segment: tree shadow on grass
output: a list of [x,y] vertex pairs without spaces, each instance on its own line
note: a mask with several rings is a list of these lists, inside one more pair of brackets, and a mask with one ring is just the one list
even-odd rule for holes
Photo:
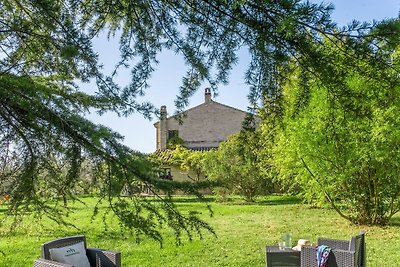
[[[190,196],[174,196],[171,200],[175,203],[208,203],[216,201],[214,196],[204,196],[203,198],[199,198]],[[151,200],[150,198],[148,199],[152,201],[153,202],[162,202],[163,200],[156,198],[153,195]]]
[[[215,196],[210,196],[205,198],[205,201],[209,203],[213,202],[218,204],[225,205],[262,205],[260,206],[269,205],[291,205],[303,203],[301,199],[295,196],[271,195],[273,196],[258,197],[254,202],[250,202],[246,201],[243,197],[237,196],[233,196],[227,197],[225,201],[218,201]],[[175,202],[202,202],[201,200],[189,199],[182,199]]]
[[389,226],[396,227],[400,227],[400,217],[398,216],[391,218],[389,222]]
[[198,203],[209,202],[213,202],[215,201],[215,197],[213,196],[205,196],[202,198],[192,197],[188,198],[184,197],[174,197],[173,200],[174,202],[183,203]]
[[[255,202],[246,202],[243,197],[236,196],[232,196],[228,197],[226,201],[217,201],[216,196],[204,196],[203,198],[189,197],[174,197],[172,202],[179,203],[211,203],[215,202],[224,205],[289,205],[298,204],[302,203],[301,199],[295,196],[291,196],[273,195],[274,196],[262,197],[258,198]],[[155,199],[153,201],[159,201],[161,200]]]
[[295,196],[272,196],[267,198],[256,202],[257,204],[262,205],[291,205],[298,204],[302,203],[301,199]]

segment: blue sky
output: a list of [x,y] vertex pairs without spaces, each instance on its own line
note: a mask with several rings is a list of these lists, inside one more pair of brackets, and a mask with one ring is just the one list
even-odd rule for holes
[[[181,79],[185,73],[186,67],[180,55],[177,55],[172,52],[163,52],[159,57],[160,64],[156,66],[156,70],[152,75],[150,82],[150,87],[147,91],[145,96],[140,100],[152,102],[157,108],[165,104],[170,115],[175,111],[174,102],[181,83]],[[125,118],[116,116],[115,114],[108,113],[101,116],[94,114],[90,114],[86,117],[90,119],[94,122],[102,124],[110,128],[124,136],[124,144],[135,150],[147,153],[155,151],[156,142],[155,139],[155,130],[153,123],[157,121],[157,117],[150,121],[145,119],[139,114],[134,114]],[[340,25],[345,25],[353,20],[365,21],[380,20],[399,16],[400,4],[400,0],[336,0],[332,1],[324,1],[326,3],[334,3],[335,9],[332,14],[332,18]],[[248,59],[246,52],[244,50],[239,56],[239,61],[236,67],[232,71],[228,86],[223,86],[219,87],[219,94],[214,100],[239,109],[246,110],[248,105],[247,98],[248,88],[244,83],[244,74],[247,67]],[[104,66],[105,73],[109,73],[116,63],[119,57],[117,40],[107,40],[103,35],[94,42],[94,48],[99,54],[100,61]],[[206,83],[190,100],[189,108],[201,104],[204,100],[204,93],[203,88],[207,87]],[[117,76],[118,82],[122,85],[127,85],[129,81],[129,71],[123,71]],[[90,91],[90,84],[82,85],[86,90]],[[311,2],[319,3],[323,1],[314,0],[313,0]]]

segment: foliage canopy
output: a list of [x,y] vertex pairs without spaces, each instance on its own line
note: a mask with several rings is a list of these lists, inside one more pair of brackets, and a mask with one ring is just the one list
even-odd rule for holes
[[267,167],[265,154],[268,150],[263,144],[262,134],[260,130],[242,130],[241,132],[230,136],[227,141],[223,142],[217,150],[208,152],[203,161],[203,170],[211,181],[215,181],[223,188],[228,189],[228,192],[240,195],[244,197],[246,201],[253,202],[257,196],[267,193],[271,188],[271,178],[268,174],[272,171]]
[[[218,84],[227,82],[230,69],[237,61],[236,53],[240,47],[248,47],[252,57],[245,77],[250,89],[249,99],[252,104],[262,98],[268,112],[279,111],[279,86],[289,59],[296,58],[305,71],[312,71],[315,76],[331,85],[335,84],[337,76],[330,76],[330,70],[321,50],[323,36],[339,43],[355,52],[354,57],[361,61],[370,60],[373,67],[390,64],[379,54],[363,53],[369,49],[380,50],[381,46],[392,46],[397,42],[399,30],[396,21],[387,21],[377,25],[371,25],[354,23],[338,31],[330,19],[331,5],[319,5],[295,0],[265,1],[227,0],[209,1],[144,1],[66,0],[62,1],[42,0],[6,0],[0,2],[0,137],[1,183],[13,195],[10,211],[15,214],[34,209],[59,220],[64,212],[56,202],[50,202],[59,194],[73,198],[73,190],[82,169],[82,162],[89,160],[93,163],[94,175],[104,182],[103,199],[107,199],[111,209],[126,227],[162,240],[156,227],[165,223],[173,229],[178,237],[185,231],[191,237],[191,229],[210,228],[190,212],[186,217],[179,213],[167,195],[160,205],[150,204],[138,194],[125,198],[120,197],[126,185],[134,187],[139,183],[149,187],[162,188],[171,193],[174,188],[183,186],[155,180],[154,169],[140,153],[134,152],[120,143],[122,137],[103,126],[95,125],[84,118],[84,113],[90,110],[101,114],[110,111],[122,116],[138,112],[149,118],[155,111],[151,103],[137,103],[136,98],[144,93],[158,55],[165,48],[183,55],[189,67],[176,102],[179,111],[186,106],[189,98],[203,81],[208,81],[215,93]],[[103,74],[91,42],[102,31],[107,31],[110,38],[120,38],[120,60],[111,76]],[[120,67],[131,67],[131,83],[123,88],[112,80]],[[85,93],[74,83],[78,80],[85,82],[95,80],[97,87],[93,94]],[[61,180],[53,160],[65,163],[65,174]],[[369,43],[360,42],[361,38],[371,38]]]
[[399,155],[399,125],[400,85],[398,81],[399,60],[398,55],[400,46],[385,48],[385,52],[370,50],[368,55],[386,59],[387,65],[376,66],[374,61],[358,61],[348,64],[349,57],[357,55],[345,52],[344,48],[327,42],[324,48],[325,59],[334,57],[335,66],[331,68],[331,75],[338,77],[334,86],[317,79],[309,74],[300,73],[299,67],[294,67],[292,74],[284,88],[284,105],[283,128],[278,139],[276,158],[277,165],[281,167],[281,177],[289,181],[295,181],[301,185],[308,200],[316,199],[326,201],[343,217],[357,224],[367,224],[386,225],[391,217],[400,210]]

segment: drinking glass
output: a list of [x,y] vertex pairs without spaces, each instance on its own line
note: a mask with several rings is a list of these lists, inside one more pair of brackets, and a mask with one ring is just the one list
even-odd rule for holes
[[281,237],[281,240],[284,244],[286,249],[287,248],[291,248],[292,246],[292,233],[283,233]]
[[280,241],[279,243],[278,241],[279,248],[280,250],[284,250],[286,247],[286,243],[284,241]]

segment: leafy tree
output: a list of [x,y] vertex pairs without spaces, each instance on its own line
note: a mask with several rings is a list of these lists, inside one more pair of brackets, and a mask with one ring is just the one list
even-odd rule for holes
[[230,136],[227,141],[223,142],[216,151],[210,151],[204,161],[205,163],[203,167],[205,172],[210,180],[218,182],[223,188],[227,188],[232,193],[238,194],[245,197],[246,201],[253,202],[258,195],[266,192],[270,183],[265,176],[265,165],[262,157],[264,149],[262,144],[260,131],[243,130],[239,133]]
[[186,170],[190,171],[194,173],[194,176],[192,176],[188,175],[188,178],[196,182],[198,182],[205,178],[204,165],[204,161],[206,157],[208,152],[196,151],[192,151],[188,157],[182,162],[181,167],[185,170]]
[[197,151],[190,150],[178,144],[174,149],[169,149],[162,151],[160,151],[154,154],[150,155],[150,159],[157,163],[159,165],[165,165],[174,166],[181,169],[189,172],[193,172],[196,176],[191,176],[191,174],[187,174],[189,179],[195,182],[200,182],[204,176],[203,166],[204,162],[207,152]]
[[[75,190],[82,172],[82,163],[88,160],[93,168],[93,174],[103,187],[98,201],[107,201],[109,206],[104,217],[113,212],[120,220],[122,229],[134,230],[138,237],[145,234],[161,242],[162,237],[158,229],[164,225],[169,227],[175,232],[178,241],[185,232],[190,239],[195,231],[200,234],[201,229],[211,229],[207,224],[197,218],[195,213],[181,213],[171,200],[171,193],[177,189],[196,194],[194,187],[155,180],[155,168],[146,159],[145,155],[131,150],[121,144],[122,136],[103,126],[94,124],[84,118],[84,114],[90,109],[100,112],[112,111],[123,116],[137,111],[149,116],[152,107],[146,103],[142,105],[135,102],[139,88],[120,88],[112,81],[112,77],[105,77],[100,71],[96,56],[91,47],[91,40],[95,32],[85,32],[77,18],[83,19],[86,15],[76,8],[77,1],[1,1],[0,6],[1,21],[0,40],[1,57],[0,62],[0,153],[1,166],[0,177],[2,186],[6,192],[12,196],[8,212],[17,218],[26,212],[35,212],[39,215],[45,215],[61,223],[66,223],[64,217],[70,210],[65,208],[67,200],[75,198]],[[121,194],[124,186],[139,182],[147,184],[149,188],[162,188],[168,195],[159,202],[150,202],[142,198],[138,193],[125,198]],[[85,81],[95,77],[99,89],[95,95],[90,95],[80,90],[74,83],[75,78]],[[63,173],[59,172],[59,164],[63,164]],[[64,205],[59,205],[57,201],[62,201]]]
[[326,59],[334,57],[336,65],[332,69],[331,75],[337,77],[335,86],[316,79],[312,75],[300,72],[300,67],[295,67],[290,80],[286,85],[284,91],[284,128],[279,141],[277,162],[281,169],[281,175],[288,181],[295,181],[301,185],[308,200],[326,201],[343,217],[355,223],[366,224],[386,225],[392,216],[400,210],[400,182],[398,178],[400,154],[399,147],[400,107],[400,86],[398,82],[399,58],[399,46],[394,47],[387,43],[379,44],[386,46],[384,50],[376,50],[371,43],[368,56],[386,60],[387,65],[376,66],[374,61],[357,63],[357,68],[348,64],[349,53],[345,54],[343,47],[334,45],[327,42],[325,46]]
[[[252,58],[245,78],[251,89],[249,96],[252,103],[265,96],[273,105],[280,95],[277,83],[284,72],[278,71],[278,66],[283,68],[290,57],[300,58],[299,63],[323,79],[330,77],[319,50],[322,35],[337,40],[363,56],[363,46],[358,45],[359,38],[365,35],[368,25],[355,23],[338,32],[330,19],[331,6],[319,5],[294,0],[266,1],[227,0],[211,1],[146,1],[66,0],[62,1],[40,0],[35,1],[19,0],[0,1],[0,155],[2,164],[1,181],[11,190],[12,196],[10,211],[16,215],[25,210],[35,210],[47,214],[63,214],[59,206],[45,197],[51,183],[41,183],[43,179],[67,184],[60,193],[73,198],[72,190],[84,159],[91,159],[95,166],[96,174],[106,182],[102,197],[108,200],[112,211],[116,213],[126,227],[149,235],[159,240],[158,221],[173,227],[178,237],[184,230],[191,238],[190,228],[208,227],[191,214],[182,217],[168,197],[160,205],[152,204],[136,195],[129,200],[120,198],[120,191],[125,185],[140,181],[155,187],[174,188],[182,185],[161,182],[154,178],[154,168],[142,155],[121,145],[121,136],[102,126],[96,125],[85,119],[84,115],[88,110],[100,113],[113,112],[124,117],[138,112],[149,118],[156,111],[150,103],[137,103],[137,96],[143,95],[148,85],[147,81],[157,63],[157,54],[167,48],[183,55],[189,68],[182,82],[181,91],[176,102],[178,110],[182,110],[188,103],[188,99],[203,81],[208,81],[215,92],[219,83],[227,83],[230,69],[237,62],[236,51],[241,47],[248,47]],[[108,32],[110,38],[119,37],[121,57],[114,71],[108,76],[103,74],[91,41],[102,31]],[[114,82],[113,78],[121,67],[131,67],[131,83],[123,88]],[[62,179],[52,171],[52,165],[49,159],[56,159],[66,163],[66,179]],[[396,30],[389,21],[373,34],[385,40]],[[84,92],[74,83],[78,80],[85,82],[95,80],[97,87],[92,95]]]
[[[183,111],[189,99],[205,80],[215,93],[219,84],[228,82],[229,72],[238,59],[236,53],[242,47],[248,48],[251,57],[245,79],[250,88],[249,98],[251,106],[267,95],[272,103],[280,96],[277,81],[285,76],[281,68],[278,72],[278,67],[285,66],[290,59],[295,58],[306,68],[320,67],[313,69],[315,75],[324,74],[325,66],[319,51],[322,38],[326,37],[334,42],[343,43],[350,47],[356,46],[359,38],[367,37],[372,26],[366,23],[352,22],[349,26],[339,29],[330,17],[333,6],[324,4],[313,4],[308,1],[288,0],[277,0],[255,1],[251,0],[185,1],[118,1],[111,5],[106,0],[82,0],[71,6],[78,14],[83,14],[79,23],[89,30],[89,37],[104,29],[108,30],[110,36],[119,36],[121,57],[118,66],[130,65],[133,60],[138,63],[133,66],[131,86],[122,90],[122,95],[130,95],[133,91],[141,93],[148,86],[147,80],[157,63],[157,54],[164,50],[171,50],[182,55],[189,67],[187,73],[183,78],[180,93],[176,100],[177,112]],[[384,23],[381,31],[373,34],[385,39],[395,31],[390,23]],[[118,90],[105,88],[113,97]]]
[[184,143],[183,139],[178,136],[179,135],[174,135],[174,136],[168,139],[167,144],[167,148],[170,149],[174,149],[178,146],[183,146],[184,144]]

